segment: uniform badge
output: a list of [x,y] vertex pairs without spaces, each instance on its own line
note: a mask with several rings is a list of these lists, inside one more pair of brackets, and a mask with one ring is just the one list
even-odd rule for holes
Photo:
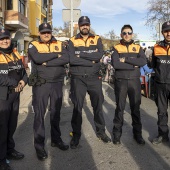
[[136,48],[134,47],[133,46],[132,51],[136,51]]
[[58,46],[55,46],[55,50],[58,51],[59,51],[59,50]]
[[44,27],[47,27],[47,24],[45,22]]
[[92,44],[94,44],[94,41],[92,40],[89,42]]

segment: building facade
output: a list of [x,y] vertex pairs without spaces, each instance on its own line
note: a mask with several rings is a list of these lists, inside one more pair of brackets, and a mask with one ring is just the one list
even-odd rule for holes
[[0,28],[4,28],[9,30],[11,33],[11,35],[13,43],[15,43],[18,50],[23,56],[26,55],[28,47],[29,42],[38,37],[38,26],[43,22],[49,22],[52,26],[52,9],[53,1],[51,0],[0,0]]

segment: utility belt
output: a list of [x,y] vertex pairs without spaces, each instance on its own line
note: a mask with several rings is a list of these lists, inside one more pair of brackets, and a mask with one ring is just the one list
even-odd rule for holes
[[86,74],[82,75],[71,75],[71,78],[77,78],[75,77],[80,78],[93,78],[97,77],[97,78],[101,76],[99,75],[91,75]]
[[35,73],[31,73],[29,76],[28,81],[28,85],[31,86],[41,86],[41,85],[46,83],[46,80],[40,77],[36,74]]

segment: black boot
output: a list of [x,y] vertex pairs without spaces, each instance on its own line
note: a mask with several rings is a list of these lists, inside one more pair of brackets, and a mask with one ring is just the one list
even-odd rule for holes
[[24,158],[24,154],[23,154],[19,152],[14,149],[13,150],[7,153],[7,159],[11,159],[16,160],[23,159]]
[[142,136],[140,135],[134,135],[134,138],[139,145],[145,145],[145,142]]
[[48,158],[48,156],[45,150],[46,149],[36,149],[37,158],[42,161]]
[[122,144],[121,143],[120,140],[120,136],[115,136],[114,134],[113,140],[113,144],[118,145]]
[[73,136],[70,142],[70,145],[71,149],[76,149],[77,148],[79,144],[79,140],[80,138],[76,136]]

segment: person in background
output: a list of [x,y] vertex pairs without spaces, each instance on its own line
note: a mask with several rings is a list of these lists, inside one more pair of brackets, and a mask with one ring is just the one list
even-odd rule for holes
[[121,34],[120,35],[122,39],[121,39],[119,44],[118,44],[114,47],[114,51],[111,57],[112,59],[112,64],[115,70],[115,87],[116,107],[115,114],[113,122],[114,123],[113,130],[113,143],[116,145],[120,144],[120,139],[122,134],[123,118],[127,95],[128,95],[129,99],[130,106],[132,119],[133,133],[134,138],[138,144],[142,145],[146,144],[142,136],[142,126],[140,113],[141,95],[140,71],[140,67],[144,66],[146,63],[146,57],[143,50],[140,46],[141,45],[134,44],[134,42],[132,38],[133,34],[133,30],[131,26],[129,25],[124,25],[121,30]]
[[35,113],[33,129],[34,129],[34,145],[36,152],[38,160],[43,160],[47,159],[48,155],[45,149],[45,133],[44,118],[49,98],[50,100],[50,113],[51,135],[51,146],[56,147],[62,150],[68,150],[70,145],[66,145],[61,138],[61,133],[59,125],[60,121],[60,114],[62,103],[62,97],[63,95],[62,90],[65,73],[64,65],[68,63],[69,59],[66,47],[62,42],[56,40],[52,35],[52,29],[50,23],[43,23],[39,25],[39,37],[37,41],[33,41],[29,44],[28,53],[30,58],[32,62],[32,76],[36,75],[33,79],[29,79],[34,81],[36,77],[36,81],[30,82],[33,87],[32,89],[33,93],[33,99],[32,101],[33,109]]
[[163,23],[162,28],[162,34],[164,38],[164,40],[157,43],[154,47],[152,58],[152,66],[155,72],[155,78],[154,76],[155,86],[155,101],[158,111],[157,113],[158,117],[158,123],[157,121],[158,129],[158,136],[153,139],[152,143],[156,145],[161,143],[164,142],[168,142],[169,140],[168,133],[169,135],[168,118],[168,111],[167,113],[168,105],[168,100],[170,100],[170,53],[169,49],[170,45],[170,21],[168,21]]
[[108,82],[109,78],[109,71],[111,68],[110,61],[111,63],[111,57],[109,52],[106,52],[106,53],[103,59],[103,62],[105,66],[106,71],[104,72],[106,73],[104,78],[104,82]]
[[147,64],[142,67],[140,67],[140,70],[141,76],[145,76],[145,81],[148,82],[149,80],[148,74],[152,73],[154,71],[153,68],[149,68]]
[[93,109],[94,115],[94,122],[96,127],[96,131],[97,137],[101,139],[105,143],[111,142],[111,139],[106,135],[105,130],[105,122],[102,107],[103,102],[104,98],[102,91],[102,80],[99,75],[100,65],[100,61],[103,55],[103,47],[101,39],[98,35],[94,35],[90,33],[90,19],[86,16],[80,17],[78,22],[80,33],[72,37],[69,42],[70,67],[71,79],[71,92],[72,100],[74,105],[72,118],[71,123],[73,131],[73,136],[70,143],[70,147],[75,150],[78,146],[81,135],[82,115],[82,110],[85,96],[87,91],[90,96],[90,98]]
[[7,164],[6,159],[10,159],[19,160],[24,158],[24,154],[21,153],[15,150],[15,143],[13,137],[15,131],[17,126],[18,117],[19,111],[20,97],[20,93],[23,89],[25,86],[27,82],[27,75],[20,56],[18,52],[11,42],[10,33],[7,29],[0,29],[0,170],[9,170],[11,169],[9,165]]
[[145,54],[148,60],[149,58],[150,57],[151,57],[153,52],[150,46],[149,45],[147,49],[146,47]]

